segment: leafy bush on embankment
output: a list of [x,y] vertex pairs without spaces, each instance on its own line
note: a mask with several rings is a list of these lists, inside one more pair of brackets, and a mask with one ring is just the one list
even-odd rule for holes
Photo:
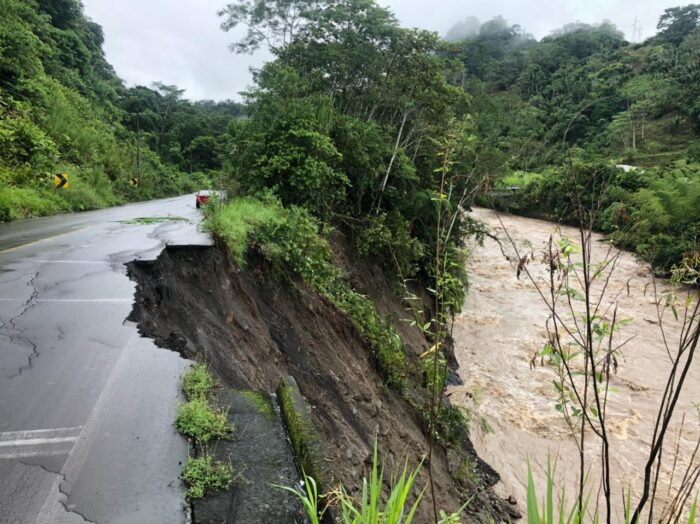
[[405,371],[405,353],[400,337],[385,319],[381,318],[372,302],[352,288],[343,277],[339,268],[335,265],[327,238],[321,231],[319,221],[303,208],[293,206],[287,209],[274,197],[267,196],[262,198],[244,197],[235,199],[222,207],[212,206],[208,209],[207,226],[228,248],[233,256],[239,263],[243,263],[245,254],[251,247],[270,262],[274,272],[284,275],[298,274],[310,288],[327,298],[340,310],[347,314],[359,331],[369,340],[388,383],[399,390],[403,387]]
[[577,223],[576,203],[579,198],[584,208],[595,211],[594,228],[608,235],[611,241],[619,247],[633,251],[649,262],[659,271],[668,272],[675,266],[679,266],[684,259],[698,259],[692,255],[700,251],[700,164],[679,164],[672,168],[638,169],[627,172],[612,165],[575,162],[573,166],[576,177],[575,187],[568,167],[548,170],[538,176],[530,176],[520,189],[496,203],[515,213],[533,214],[556,222]]

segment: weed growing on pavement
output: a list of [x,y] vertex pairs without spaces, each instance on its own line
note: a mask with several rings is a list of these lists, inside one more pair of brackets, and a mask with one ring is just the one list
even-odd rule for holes
[[215,460],[211,455],[206,454],[198,458],[189,457],[181,473],[181,477],[188,487],[186,494],[187,500],[192,500],[204,497],[207,492],[220,489],[227,489],[233,481],[233,468],[231,464]]
[[182,376],[181,380],[183,392],[188,400],[203,399],[207,399],[213,388],[215,383],[213,376],[209,371],[207,365],[203,364],[195,364]]
[[225,438],[231,435],[233,429],[228,425],[227,418],[227,414],[220,410],[215,410],[206,399],[196,398],[180,405],[175,423],[177,430],[184,435],[188,436],[198,444],[204,444],[215,438]]

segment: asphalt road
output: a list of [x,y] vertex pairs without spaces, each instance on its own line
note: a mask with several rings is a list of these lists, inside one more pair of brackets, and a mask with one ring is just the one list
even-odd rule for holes
[[[140,337],[134,324],[125,320],[131,311],[135,287],[126,275],[126,261],[155,258],[166,244],[209,244],[209,238],[198,231],[199,216],[192,195],[92,212],[0,224],[0,523],[78,523],[87,521],[102,523],[173,523],[186,521],[179,471],[188,453],[187,443],[172,429],[179,396],[178,379],[189,363],[172,352],[155,347],[152,341]],[[189,222],[169,221],[147,225],[124,222],[140,217],[162,217],[170,215],[187,218]]]

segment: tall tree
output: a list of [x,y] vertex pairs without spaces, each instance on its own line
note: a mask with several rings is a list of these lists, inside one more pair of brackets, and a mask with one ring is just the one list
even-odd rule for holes
[[697,28],[700,21],[700,4],[690,4],[683,7],[675,7],[666,9],[658,22],[657,27],[660,31],[659,38],[678,46],[688,34]]

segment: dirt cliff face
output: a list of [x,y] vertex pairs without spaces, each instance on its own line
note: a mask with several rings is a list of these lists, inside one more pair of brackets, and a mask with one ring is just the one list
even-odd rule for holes
[[[350,493],[359,493],[362,477],[367,474],[376,437],[387,472],[401,468],[407,456],[411,465],[428,451],[421,415],[409,402],[383,384],[368,346],[345,315],[299,281],[282,283],[265,278],[269,271],[263,260],[252,257],[242,269],[219,247],[208,248],[168,247],[155,262],[133,262],[128,272],[138,284],[137,301],[130,319],[137,322],[142,334],[153,338],[161,345],[178,351],[188,358],[206,360],[225,384],[233,388],[273,392],[283,376],[292,375],[311,406],[312,420],[323,444],[331,486],[342,483]],[[475,488],[479,494],[468,510],[474,520],[486,520],[490,514],[497,520],[507,519],[510,507],[494,495],[486,484],[492,484],[494,473],[473,455],[477,472],[483,472],[482,477],[472,478],[469,488],[453,479],[446,451],[440,448],[433,456],[433,477],[436,483],[438,506],[447,510],[457,509]],[[364,286],[383,296],[378,305],[382,313],[397,316],[403,309],[399,301],[385,292],[390,289],[381,272],[359,268]],[[409,357],[420,352],[425,341],[415,333],[407,333],[405,323],[395,318],[405,340]],[[432,509],[426,502],[418,522],[432,521]],[[425,471],[417,485],[421,488],[427,484]],[[421,386],[413,384],[413,396]]]

